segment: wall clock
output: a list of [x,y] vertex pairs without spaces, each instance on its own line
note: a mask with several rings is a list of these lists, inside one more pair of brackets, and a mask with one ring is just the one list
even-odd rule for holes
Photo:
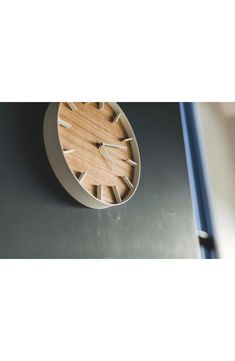
[[132,197],[136,190],[139,182],[141,169],[140,156],[136,137],[128,120],[124,113],[117,103],[109,102],[90,103],[78,102],[69,103],[64,102],[60,103],[51,103],[46,112],[44,120],[44,141],[47,154],[49,161],[54,172],[60,182],[70,195],[85,206],[98,209],[106,208],[119,205],[125,203]]

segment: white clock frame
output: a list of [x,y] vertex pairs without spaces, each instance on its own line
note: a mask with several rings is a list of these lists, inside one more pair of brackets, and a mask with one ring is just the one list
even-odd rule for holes
[[[57,178],[68,193],[76,200],[87,207],[97,209],[103,209],[123,204],[130,200],[136,191],[139,183],[141,172],[141,165],[140,154],[136,138],[133,130],[126,116],[117,103],[112,102],[108,102],[109,106],[116,112],[118,119],[123,125],[129,138],[133,138],[133,141],[130,142],[134,158],[137,164],[134,168],[133,188],[131,188],[125,198],[119,202],[110,204],[97,198],[86,190],[83,186],[81,181],[76,177],[69,165],[65,157],[59,134],[59,119],[58,115],[60,109],[61,103],[50,103],[45,113],[43,130],[45,147],[49,162]],[[68,103],[71,108],[73,103]],[[73,110],[76,111],[75,107]]]

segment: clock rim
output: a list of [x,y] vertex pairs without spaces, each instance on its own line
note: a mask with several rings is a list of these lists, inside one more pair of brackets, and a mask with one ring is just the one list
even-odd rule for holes
[[119,105],[114,102],[105,102],[110,105],[115,112],[119,112],[122,114],[120,120],[129,136],[135,139],[131,146],[134,158],[137,162],[137,165],[134,169],[133,189],[130,190],[121,202],[117,203],[110,203],[102,201],[89,192],[85,188],[75,175],[68,162],[63,151],[63,148],[59,131],[58,119],[59,119],[60,108],[64,102],[57,102],[55,103],[50,103],[46,111],[44,118],[44,127],[43,131],[44,135],[44,142],[48,159],[51,166],[58,180],[68,193],[78,202],[90,208],[99,209],[112,207],[124,204],[132,198],[138,188],[141,172],[141,159],[137,140],[132,127],[127,117]]

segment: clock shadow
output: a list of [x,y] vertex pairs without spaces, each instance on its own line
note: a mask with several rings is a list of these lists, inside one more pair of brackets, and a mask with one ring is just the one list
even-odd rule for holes
[[37,187],[39,194],[42,198],[50,199],[52,196],[54,202],[62,202],[68,206],[76,208],[81,208],[88,209],[71,197],[62,186],[55,175],[49,163],[44,145],[43,134],[43,123],[45,112],[48,106],[48,103],[22,103],[20,122],[17,122],[18,130],[18,135],[17,139],[19,140],[20,151],[24,160],[24,163],[27,162],[27,166],[30,170],[31,176],[33,181]]

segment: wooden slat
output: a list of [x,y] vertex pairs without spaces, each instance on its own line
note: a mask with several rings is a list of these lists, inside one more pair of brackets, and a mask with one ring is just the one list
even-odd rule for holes
[[127,176],[124,176],[123,179],[125,183],[130,189],[133,188],[133,185]]
[[75,151],[75,149],[63,149],[63,153],[66,154],[74,153]]
[[126,162],[132,166],[137,166],[138,164],[134,161],[130,159],[126,160]]
[[133,138],[125,138],[127,139],[123,139],[122,142],[129,142],[133,140]]
[[101,184],[99,185],[97,185],[97,198],[101,200],[102,200],[103,196],[103,185]]
[[112,186],[113,192],[117,203],[120,203],[121,202],[121,198],[119,190],[117,186],[115,185],[116,186]]
[[116,114],[116,115],[113,121],[115,123],[117,123],[118,122],[121,116],[121,113],[120,113]]
[[87,171],[83,172],[82,172],[79,177],[78,179],[81,184],[82,182],[85,178],[87,175]]
[[71,102],[67,102],[67,103],[69,107],[72,111],[77,111],[78,109],[76,105],[74,104],[76,103]]
[[60,119],[58,119],[58,123],[59,125],[64,127],[65,128],[71,128],[71,124],[70,124],[64,120]]

